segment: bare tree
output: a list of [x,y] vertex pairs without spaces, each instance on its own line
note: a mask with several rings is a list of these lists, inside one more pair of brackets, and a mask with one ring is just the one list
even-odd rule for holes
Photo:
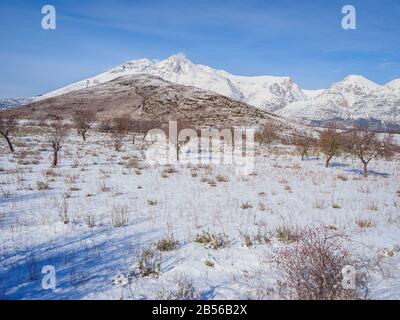
[[373,159],[382,158],[390,158],[394,154],[395,150],[395,145],[393,142],[393,135],[386,135],[383,139],[379,139],[376,133],[365,128],[359,128],[352,131],[346,135],[345,150],[352,154],[361,160],[363,167],[364,177],[368,177],[368,165]]
[[86,141],[86,135],[87,131],[91,128],[92,124],[95,122],[96,116],[95,112],[94,112],[90,110],[84,110],[86,111],[77,112],[74,114],[73,119],[74,126],[77,131],[77,133],[81,135],[83,139],[83,141]]
[[129,116],[122,116],[115,118],[113,121],[113,130],[114,132],[118,132],[126,134],[128,134],[131,128],[131,120]]
[[340,135],[334,127],[331,127],[324,131],[320,134],[319,145],[320,150],[325,156],[325,167],[327,168],[329,165],[330,160],[335,156],[339,155],[340,151],[341,142],[340,138],[342,137]]
[[7,115],[2,111],[0,111],[0,133],[5,139],[8,145],[11,152],[14,152],[14,148],[10,139],[10,135],[12,131],[14,131],[18,123],[16,117],[12,115]]
[[121,150],[123,138],[126,136],[129,131],[130,127],[130,121],[129,117],[125,117],[124,116],[116,118],[115,118],[112,123],[112,137],[115,151],[119,152]]
[[269,125],[270,126],[264,126],[262,130],[256,133],[255,138],[256,141],[258,141],[260,146],[264,143],[265,144],[269,147],[270,147],[271,143],[278,139],[279,136],[278,135],[276,131],[273,127]]
[[123,139],[125,135],[123,132],[113,132],[112,134],[112,138],[114,146],[114,150],[118,152],[121,150],[122,144]]
[[176,150],[176,157],[177,161],[180,161],[180,156],[181,150],[183,146],[190,142],[190,137],[184,137],[184,139],[180,140],[179,138],[179,134],[182,130],[187,129],[191,129],[195,130],[194,126],[189,122],[187,121],[178,120],[177,123],[177,135],[176,140],[171,137],[170,138],[170,142],[175,146]]
[[311,138],[303,136],[298,136],[292,140],[292,142],[296,147],[297,150],[301,156],[301,160],[303,161],[305,156],[308,156],[308,154],[314,142],[315,141]]
[[52,131],[50,136],[50,140],[53,151],[53,167],[56,167],[58,164],[58,154],[62,147],[63,142],[64,142],[68,132],[68,127],[62,123],[62,121],[58,120],[60,121],[55,122],[52,127]]

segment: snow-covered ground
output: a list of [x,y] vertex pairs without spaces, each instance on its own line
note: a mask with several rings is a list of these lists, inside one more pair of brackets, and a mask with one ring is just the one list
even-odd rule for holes
[[[50,168],[52,152],[44,129],[25,128],[19,137],[14,139],[17,152],[12,156],[3,142],[0,146],[0,299],[147,299],[168,297],[168,292],[176,289],[180,280],[185,279],[193,285],[194,295],[202,299],[279,299],[276,267],[272,261],[276,250],[287,245],[276,237],[276,229],[283,226],[296,229],[306,226],[330,226],[349,235],[353,253],[377,263],[371,272],[370,299],[400,299],[400,162],[398,158],[391,161],[379,160],[371,162],[369,179],[362,177],[360,161],[350,158],[336,158],[328,170],[323,166],[324,160],[312,155],[303,162],[292,148],[287,146],[258,147],[254,173],[247,176],[236,175],[233,167],[226,165],[182,165],[150,167],[144,159],[144,146],[139,140],[135,145],[127,138],[120,153],[114,151],[109,135],[91,132],[84,143],[75,133],[71,133],[60,154],[59,168]],[[145,248],[151,248],[160,266],[160,276],[129,277],[129,284],[123,287],[113,285],[113,279],[119,274],[127,278]],[[226,246],[215,251],[193,240],[203,231],[226,235]],[[56,290],[42,289],[42,267],[46,265],[53,265],[56,271]],[[162,252],[154,248],[155,243],[171,234],[179,242],[176,249]],[[113,227],[112,215],[126,213],[128,220],[124,226]],[[249,247],[244,244],[246,236],[260,235],[267,240]]]

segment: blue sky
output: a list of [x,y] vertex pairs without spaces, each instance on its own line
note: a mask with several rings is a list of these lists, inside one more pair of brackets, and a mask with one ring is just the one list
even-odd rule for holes
[[[280,75],[291,76],[302,88],[311,89],[322,88],[342,79],[349,74],[360,74],[381,84],[400,77],[400,0],[303,0],[245,0],[216,1],[166,0],[160,1],[88,0],[40,1],[0,0],[0,98],[35,95],[47,92],[71,83],[97,74],[123,62],[144,57],[162,59],[179,52],[184,53],[190,60],[241,75]],[[44,31],[41,27],[41,7],[47,4],[54,5],[57,11],[57,30]],[[357,30],[342,30],[341,25],[341,7],[346,4],[353,4],[357,11]]]

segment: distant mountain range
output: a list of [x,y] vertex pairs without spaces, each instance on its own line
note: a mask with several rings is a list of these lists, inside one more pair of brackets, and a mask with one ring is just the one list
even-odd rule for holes
[[[361,76],[352,75],[326,89],[316,90],[302,90],[290,77],[262,76],[254,76],[250,77],[233,75],[223,70],[217,70],[204,65],[195,64],[188,60],[184,55],[178,54],[161,61],[144,59],[130,61],[91,78],[80,81],[33,99],[42,100],[61,95],[77,90],[93,87],[110,81],[122,76],[126,76],[143,74],[152,75],[173,83],[195,87],[220,94],[256,107],[262,110],[275,113],[283,117],[313,125],[323,125],[333,120],[346,126],[359,122],[370,122],[379,128],[385,128],[400,127],[400,79],[394,80],[385,85],[381,86]],[[18,105],[17,101],[10,100],[0,103],[7,107]],[[21,100],[22,104],[26,104],[30,100]]]
[[326,123],[333,120],[348,124],[357,123],[361,124],[370,121],[371,125],[391,128],[400,125],[400,80],[394,80],[383,86],[377,84],[361,76],[348,76],[342,81],[332,85],[315,96],[309,99],[292,103],[277,111],[278,115],[299,121],[317,125]]
[[8,98],[4,99],[0,99],[0,110],[4,110],[6,109],[13,108],[30,103],[31,102],[35,99],[33,98]]

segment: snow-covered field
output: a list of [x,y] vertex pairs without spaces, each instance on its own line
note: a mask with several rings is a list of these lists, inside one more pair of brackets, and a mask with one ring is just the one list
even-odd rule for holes
[[[276,230],[281,226],[297,230],[305,226],[328,226],[350,236],[350,244],[354,254],[369,260],[372,265],[369,299],[400,299],[400,158],[389,161],[379,160],[371,162],[369,179],[362,176],[360,162],[351,158],[336,158],[328,170],[318,156],[311,156],[304,161],[288,146],[257,147],[254,173],[247,176],[236,175],[233,167],[226,165],[182,165],[150,167],[144,159],[145,146],[139,141],[134,145],[127,137],[121,152],[114,152],[110,136],[89,131],[88,141],[84,142],[72,131],[60,154],[59,168],[51,168],[52,151],[43,129],[26,127],[15,140],[16,153],[11,155],[2,140],[0,148],[0,299],[146,299],[171,297],[182,282],[191,283],[193,296],[202,299],[280,299],[277,283],[278,277],[273,259],[276,250],[288,245],[276,236]],[[150,248],[154,259],[160,267],[159,276],[132,276],[132,271],[145,248]],[[214,234],[223,234],[224,245],[217,251],[193,240],[204,231]],[[56,271],[56,290],[42,289],[42,267],[46,265],[53,265]],[[162,251],[155,248],[155,242],[172,236],[178,243],[171,251]],[[122,275],[129,283],[124,286],[112,285],[116,275]],[[127,223],[118,227],[112,225],[117,214]],[[258,236],[260,240],[247,247],[245,239]]]

